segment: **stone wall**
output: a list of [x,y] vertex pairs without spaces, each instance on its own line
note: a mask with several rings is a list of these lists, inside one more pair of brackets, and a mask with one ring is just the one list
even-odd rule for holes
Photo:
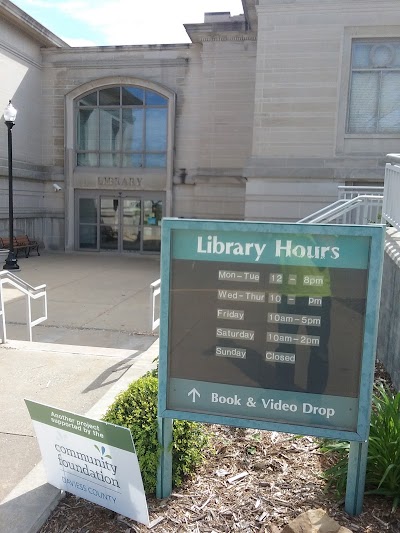
[[[87,87],[89,83],[100,87],[102,78],[108,82],[124,80],[139,84],[155,83],[176,95],[174,123],[174,145],[170,147],[173,160],[171,173],[175,175],[183,168],[187,174],[186,184],[178,180],[167,179],[167,198],[173,203],[167,215],[201,218],[243,218],[245,186],[242,176],[244,165],[249,156],[251,147],[254,94],[256,42],[237,39],[233,41],[213,38],[208,41],[186,45],[172,45],[109,47],[77,49],[51,49],[43,51],[44,58],[43,107],[49,111],[44,130],[44,161],[49,170],[51,180],[58,182],[65,180],[65,188],[69,191],[73,178],[73,154],[70,158],[72,168],[64,168],[65,147],[73,146],[74,133],[69,126],[75,122],[65,114],[65,102],[70,94],[77,94],[79,87]],[[72,219],[72,197],[70,193],[66,209]]]
[[[354,38],[369,39],[400,38],[400,10],[398,0],[290,0],[258,0],[245,3],[250,19],[209,14],[204,24],[185,25],[193,43],[187,44],[69,48],[38,28],[44,41],[27,26],[28,18],[21,16],[18,27],[0,18],[0,62],[8,70],[0,88],[0,101],[5,105],[11,96],[20,113],[13,131],[14,144],[15,208],[16,219],[27,226],[34,220],[35,237],[50,247],[74,249],[75,189],[92,187],[74,179],[75,116],[72,101],[91,87],[100,88],[103,79],[105,84],[131,83],[163,88],[173,104],[170,129],[166,176],[161,186],[167,215],[187,217],[284,221],[296,221],[337,199],[338,184],[375,184],[383,179],[385,154],[397,150],[400,135],[349,135],[345,131],[351,60],[351,43]],[[0,229],[7,224],[7,175],[6,128],[0,128]],[[133,176],[139,169],[113,169],[118,176]],[[102,171],[89,168],[95,183]],[[55,194],[52,183],[59,183],[63,190]],[[187,179],[182,182],[178,176],[183,168]],[[68,220],[66,238],[64,243],[64,219]],[[109,169],[101,169],[108,176]]]
[[[64,249],[64,207],[62,195],[55,197],[48,168],[43,162],[42,157],[43,138],[42,133],[44,122],[42,102],[42,44],[24,32],[0,17],[0,60],[2,76],[0,87],[0,102],[1,110],[5,108],[10,98],[18,112],[15,124],[12,130],[14,234],[26,234],[48,248]],[[8,221],[9,215],[8,206],[8,151],[7,128],[2,122],[0,128],[0,236],[8,236]],[[45,112],[46,116],[52,112]]]
[[[1,114],[11,98],[14,106],[18,111],[16,125],[13,130],[13,143],[16,167],[18,170],[18,161],[37,165],[41,165],[41,140],[41,56],[40,45],[20,31],[0,18],[0,56],[1,74],[0,94]],[[0,134],[0,170],[3,175],[3,161],[7,156],[7,128],[1,123]],[[18,128],[18,123],[22,123],[23,127]]]
[[353,38],[400,38],[400,9],[397,0],[352,0],[295,0],[288,2],[277,0],[259,0],[257,8],[258,18],[257,65],[252,156],[245,170],[248,177],[245,214],[247,219],[265,220],[266,212],[269,219],[298,220],[335,200],[337,185],[383,181],[385,154],[398,147],[399,134],[385,135],[347,134],[345,130],[351,63],[351,44]]

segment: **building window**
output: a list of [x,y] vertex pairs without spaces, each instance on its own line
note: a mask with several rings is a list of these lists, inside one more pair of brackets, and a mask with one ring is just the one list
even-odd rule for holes
[[396,40],[374,41],[362,41],[354,40],[352,46],[352,58],[349,105],[347,127],[347,133],[382,134],[400,133],[400,41]]
[[89,167],[123,167],[146,168],[166,168],[168,99],[153,91],[139,87],[125,86],[100,89],[86,95],[77,101],[77,165]]

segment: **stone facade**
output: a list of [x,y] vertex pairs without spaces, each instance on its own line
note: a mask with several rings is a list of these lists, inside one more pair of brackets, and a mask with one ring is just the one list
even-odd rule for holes
[[[16,232],[26,233],[42,242],[49,249],[78,249],[78,200],[84,193],[146,196],[156,192],[163,201],[163,215],[184,217],[292,221],[297,220],[336,199],[338,184],[377,184],[383,180],[385,154],[397,150],[400,134],[378,135],[346,133],[352,39],[400,38],[400,8],[396,0],[352,0],[291,0],[243,0],[244,15],[232,17],[228,13],[206,14],[204,23],[185,25],[192,44],[72,48],[6,0],[0,0],[0,59],[3,66],[0,88],[0,104],[5,107],[10,97],[19,113],[13,133],[14,147],[14,204]],[[87,168],[76,167],[76,100],[91,90],[119,85],[136,85],[156,91],[169,99],[167,164],[165,169]],[[0,234],[7,232],[7,165],[6,128],[0,128]],[[62,190],[55,191],[54,183],[58,183]]]
[[247,178],[245,217],[249,219],[265,220],[265,215],[282,220],[297,220],[337,199],[337,185],[352,184],[376,184],[384,180],[384,155],[398,147],[399,134],[385,135],[347,134],[345,127],[348,98],[352,39],[399,38],[400,9],[397,1],[349,0],[296,0],[285,2],[278,0],[258,0],[257,64],[252,155],[244,171]]
[[[46,247],[64,249],[64,205],[63,198],[53,196],[50,181],[51,168],[43,161],[42,152],[44,144],[43,130],[47,113],[44,112],[42,96],[43,72],[43,64],[42,47],[51,46],[68,46],[63,41],[44,28],[26,14],[8,2],[0,1],[0,80],[0,102],[4,110],[10,97],[18,111],[16,126],[12,129],[13,147],[14,230],[16,235],[25,234],[40,239]],[[8,236],[8,168],[7,127],[0,127],[0,235]]]

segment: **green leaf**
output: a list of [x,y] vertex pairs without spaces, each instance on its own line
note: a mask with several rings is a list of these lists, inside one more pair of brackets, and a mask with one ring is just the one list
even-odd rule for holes
[[[366,481],[367,494],[377,494],[393,499],[393,507],[397,508],[400,496],[400,393],[394,394],[387,388],[380,384],[375,387],[372,402],[372,408],[367,462]],[[327,480],[328,487],[334,488],[339,495],[343,496],[346,488],[348,457],[350,446],[349,442],[323,440],[320,447],[322,453],[330,455],[336,459],[336,463],[325,471],[324,475]]]
[[[146,493],[155,493],[158,463],[161,450],[157,437],[158,426],[157,419],[158,387],[157,373],[150,372],[135,382],[131,383],[127,390],[120,394],[108,410],[104,418],[105,421],[129,428],[132,434],[142,475],[143,482]],[[174,420],[173,425],[172,455],[173,471],[173,483],[175,487],[181,485],[187,475],[192,473],[201,462],[203,458],[203,451],[208,442],[202,425],[186,421]]]

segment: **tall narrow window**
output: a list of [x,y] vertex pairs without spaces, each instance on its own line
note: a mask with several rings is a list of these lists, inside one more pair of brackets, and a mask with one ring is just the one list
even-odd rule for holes
[[380,134],[400,133],[400,41],[391,40],[379,41],[362,41],[354,40],[352,47],[352,61],[347,128],[347,133]]
[[86,95],[77,102],[77,166],[156,168],[165,168],[167,159],[167,135],[168,99],[153,91],[139,87],[119,86],[100,89]]

